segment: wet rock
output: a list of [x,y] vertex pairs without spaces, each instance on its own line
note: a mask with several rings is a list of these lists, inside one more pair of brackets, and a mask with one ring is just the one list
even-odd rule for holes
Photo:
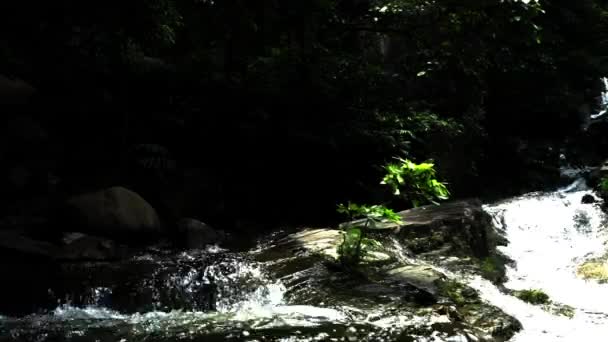
[[11,230],[9,231],[0,231],[0,255],[4,255],[6,257],[36,259],[54,259],[62,254],[62,250],[60,246],[43,240],[34,239],[28,236],[21,231],[15,230]]
[[[479,200],[473,199],[450,202],[439,205],[425,206],[399,212],[403,222],[399,224],[390,222],[379,223],[373,233],[380,236],[391,236],[397,239],[405,248],[405,252],[412,256],[416,256],[453,271],[473,271],[495,282],[505,281],[505,265],[511,261],[497,249],[498,245],[503,245],[507,242],[494,227],[491,216],[484,211]],[[344,223],[341,227],[346,227],[361,224],[360,220]]]
[[389,253],[379,250],[370,250],[365,252],[362,258],[362,263],[367,264],[374,264],[388,262],[392,261],[395,259]]
[[8,257],[50,261],[65,260],[77,261],[90,260],[98,260],[102,261],[122,259],[128,256],[131,250],[127,247],[105,238],[92,236],[80,233],[66,233],[60,241],[51,242],[33,237],[22,231],[13,230],[0,232],[0,254],[4,255]]
[[[401,216],[403,222],[399,224],[391,222],[378,223],[376,229],[390,230],[390,233],[395,235],[411,250],[417,254],[427,253],[445,247],[448,254],[457,255],[467,255],[481,258],[490,256],[493,252],[499,238],[494,235],[490,216],[483,211],[480,200],[463,200],[442,204],[437,206],[433,205],[419,207],[397,213]],[[342,227],[360,225],[363,221],[358,220],[341,224]]]
[[134,242],[148,241],[157,237],[162,233],[160,220],[154,208],[140,196],[134,192],[122,187],[113,187],[80,195],[68,199],[55,221],[63,231],[79,231],[85,233],[107,237],[119,240],[130,240]]
[[594,196],[590,194],[587,194],[583,196],[581,200],[581,203],[586,204],[591,204],[596,202],[597,200]]
[[[22,259],[17,262],[0,261],[0,271],[4,274],[11,274],[10,281],[0,283],[0,314],[21,316],[35,312],[55,309],[59,305],[68,304],[75,307],[100,306],[123,313],[181,310],[202,311],[213,310],[215,303],[215,285],[205,274],[208,265],[222,261],[214,255],[196,254],[164,254],[146,254],[118,261],[48,260],[32,260]],[[78,237],[72,244],[87,237]],[[16,304],[11,298],[18,298]]]
[[606,262],[600,261],[588,261],[579,266],[576,273],[580,277],[584,279],[591,279],[596,280],[602,282],[608,282],[608,266]]
[[465,306],[461,310],[463,313],[464,323],[471,327],[474,335],[478,336],[479,340],[484,341],[509,341],[513,335],[522,329],[521,323],[516,319],[507,315],[501,310],[497,308],[480,302],[481,303],[472,303]]
[[290,235],[278,241],[277,247],[282,248],[287,248],[296,253],[302,251],[319,254],[337,260],[338,258],[337,248],[342,242],[344,232],[339,230],[331,229],[307,229]]
[[409,284],[415,287],[426,291],[433,295],[438,295],[440,291],[439,282],[446,279],[444,275],[427,266],[421,265],[406,265],[391,270],[387,272],[389,277],[398,281]]
[[188,249],[193,249],[202,248],[208,245],[218,244],[225,239],[225,233],[214,229],[208,225],[195,219],[188,218],[184,218],[179,220],[177,225],[179,234],[184,247]]
[[87,235],[80,233],[66,233],[62,240],[63,243],[59,254],[56,258],[64,260],[97,260],[102,261],[124,259],[129,255],[130,249],[126,246],[105,238]]
[[599,166],[597,166],[589,168],[590,172],[588,174],[586,178],[587,182],[590,186],[594,186],[598,184],[604,177],[608,176],[608,160],[604,160]]

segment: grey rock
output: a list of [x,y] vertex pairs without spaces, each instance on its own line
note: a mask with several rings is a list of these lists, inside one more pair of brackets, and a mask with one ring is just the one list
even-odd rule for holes
[[[443,255],[469,255],[478,258],[488,257],[492,254],[497,244],[503,243],[495,233],[489,215],[483,211],[480,200],[473,199],[450,202],[439,205],[429,205],[398,212],[402,219],[402,223],[382,222],[376,225],[377,230],[384,230],[394,235],[411,250],[416,254],[421,254],[441,250]],[[363,219],[344,223],[340,227],[346,227],[363,224]]]
[[88,193],[73,197],[67,200],[59,219],[65,221],[66,228],[71,231],[78,231],[89,234],[119,239],[129,238],[146,239],[162,233],[160,220],[156,211],[148,202],[135,192],[122,187],[112,187],[94,192]]
[[104,261],[122,259],[126,257],[129,253],[128,247],[119,244],[114,241],[101,237],[91,236],[77,232],[65,234],[62,240],[63,244],[57,256],[58,259],[67,260],[75,260],[79,261],[84,260],[91,260]]
[[405,265],[388,271],[389,277],[393,279],[410,285],[434,295],[438,295],[439,291],[438,282],[447,278],[444,275],[425,265]]
[[190,218],[183,218],[178,221],[178,230],[186,248],[191,249],[195,249],[202,248],[208,245],[216,244],[222,242],[225,238],[225,234],[221,231],[213,229],[212,227],[198,220]]

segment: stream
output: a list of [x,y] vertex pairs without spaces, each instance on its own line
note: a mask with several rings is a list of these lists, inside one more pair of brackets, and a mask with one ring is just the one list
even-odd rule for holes
[[503,231],[509,242],[508,246],[498,247],[517,264],[507,268],[508,281],[503,285],[512,290],[539,289],[548,294],[553,301],[573,307],[575,311],[574,318],[553,315],[502,293],[486,281],[476,278],[469,283],[482,293],[482,297],[522,322],[524,329],[514,337],[513,341],[591,341],[603,339],[608,332],[608,284],[602,284],[594,280],[585,280],[577,275],[577,268],[585,262],[605,256],[608,231],[606,227],[606,217],[597,204],[582,204],[582,197],[593,194],[580,178],[573,183],[557,191],[533,193],[491,205],[486,205],[485,210],[493,215],[495,227]]
[[[233,252],[217,247],[175,254],[151,253],[141,255],[131,261],[139,269],[147,267],[155,270],[150,277],[121,294],[119,286],[112,290],[106,287],[87,287],[78,294],[57,299],[56,308],[18,317],[0,317],[0,342],[25,341],[93,342],[230,341],[477,341],[467,331],[453,328],[441,313],[419,314],[419,295],[416,300],[402,294],[413,290],[385,280],[367,284],[347,274],[330,270],[312,254],[301,258],[294,264],[292,256],[273,254],[276,242],[285,234],[278,232],[261,240],[249,251]],[[593,195],[580,178],[571,185],[553,192],[537,192],[486,205],[483,209],[492,216],[495,228],[509,243],[498,248],[515,263],[507,267],[506,291],[477,275],[462,273],[427,264],[450,278],[462,280],[479,292],[481,299],[519,320],[524,327],[509,341],[524,342],[557,341],[594,341],[608,334],[608,285],[577,277],[577,268],[583,263],[606,253],[607,234],[604,215],[597,204],[582,204],[583,195]],[[575,315],[571,318],[554,314],[509,295],[508,290],[539,289],[547,293],[553,302],[573,307]],[[408,253],[395,239],[391,247],[405,264],[411,261]],[[116,302],[129,297],[130,310],[117,310]],[[181,309],[174,309],[176,302],[190,303]],[[139,290],[147,294],[137,301]]]

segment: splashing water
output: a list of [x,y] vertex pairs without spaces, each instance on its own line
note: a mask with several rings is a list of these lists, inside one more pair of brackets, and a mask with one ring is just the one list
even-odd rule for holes
[[[316,341],[338,339],[349,341],[394,341],[405,328],[450,323],[445,315],[418,316],[408,311],[406,302],[399,303],[403,290],[390,287],[389,283],[361,284],[354,283],[342,284],[343,279],[334,274],[322,270],[317,261],[298,255],[297,269],[291,269],[282,278],[270,272],[281,272],[294,256],[269,262],[255,261],[255,256],[270,249],[273,244],[269,242],[246,253],[233,253],[223,250],[203,251],[198,254],[183,253],[176,256],[143,255],[140,260],[156,264],[169,274],[160,272],[155,280],[169,283],[160,289],[177,287],[187,293],[187,298],[198,296],[201,287],[212,289],[210,299],[215,310],[156,310],[127,314],[103,306],[112,296],[112,288],[92,288],[92,304],[88,306],[63,305],[46,314],[38,314],[19,319],[0,316],[0,336],[11,336],[10,341],[86,341],[88,335],[101,342],[125,340],[132,341],[165,341],[184,339],[217,341],[229,340]],[[606,219],[597,204],[582,204],[583,196],[593,195],[581,178],[569,186],[554,192],[539,192],[484,206],[484,210],[493,218],[495,228],[510,242],[499,249],[516,263],[507,267],[508,281],[503,285],[509,290],[540,289],[547,293],[554,302],[574,307],[576,315],[572,318],[553,314],[506,293],[481,277],[454,273],[439,267],[435,267],[411,256],[396,238],[389,238],[385,246],[401,265],[425,264],[452,278],[466,279],[469,285],[480,292],[482,298],[518,319],[525,327],[511,341],[517,342],[594,341],[608,334],[608,285],[581,279],[577,274],[578,267],[585,262],[605,255],[608,232],[604,223]],[[413,329],[411,336],[416,341],[467,341],[465,336],[440,337],[436,330],[418,336]],[[337,293],[330,289],[337,284]],[[98,335],[100,331],[110,335]]]
[[602,109],[599,113],[595,114],[594,114],[590,116],[592,120],[598,119],[604,116],[608,111],[608,78],[605,77],[601,79],[603,83],[604,87],[604,91],[601,93],[600,100],[600,105]]
[[574,307],[575,315],[572,319],[551,314],[538,307],[525,303],[518,299],[500,292],[495,286],[478,277],[471,280],[470,285],[479,290],[484,298],[520,320],[525,328],[512,340],[517,342],[556,341],[588,341],[597,340],[608,334],[608,285],[584,279],[577,275],[577,269],[584,262],[604,255],[607,251],[608,232],[605,226],[605,216],[597,204],[582,204],[582,197],[588,195],[593,196],[593,192],[585,188],[580,179],[570,186],[555,192],[529,194],[496,204],[483,206],[485,210],[492,215],[496,228],[503,233],[509,242],[507,246],[501,247],[501,251],[517,263],[507,269],[508,280],[504,285],[511,290],[540,289],[549,295],[552,301]]

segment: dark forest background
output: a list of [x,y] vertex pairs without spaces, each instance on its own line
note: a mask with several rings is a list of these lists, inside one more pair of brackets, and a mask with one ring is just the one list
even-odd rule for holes
[[418,162],[432,160],[455,198],[502,195],[539,189],[559,180],[559,155],[565,151],[577,163],[597,162],[607,146],[601,123],[582,131],[589,113],[597,112],[597,98],[602,90],[600,77],[608,74],[608,2],[596,0],[542,0],[535,2],[484,0],[301,0],[145,0],[91,2],[71,0],[39,2],[25,0],[0,3],[1,144],[2,216],[45,216],[58,199],[110,185],[123,185],[140,193],[166,218],[196,217],[216,225],[238,227],[246,222],[273,224],[329,222],[335,218],[335,204],[349,200],[372,204],[385,195],[377,190],[383,165],[397,155]]

